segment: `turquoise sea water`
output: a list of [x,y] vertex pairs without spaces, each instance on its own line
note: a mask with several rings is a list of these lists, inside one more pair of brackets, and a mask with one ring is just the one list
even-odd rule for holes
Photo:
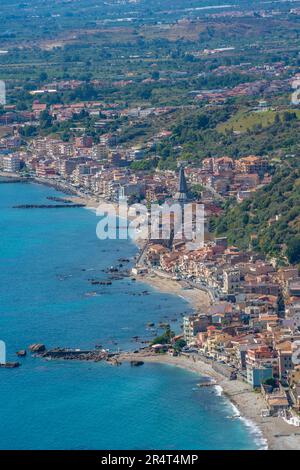
[[[146,323],[171,320],[190,310],[190,306],[178,297],[160,293],[143,284],[124,279],[113,282],[112,286],[91,286],[88,279],[93,277],[107,279],[105,269],[116,264],[121,257],[132,258],[136,253],[136,247],[128,241],[99,241],[96,236],[97,217],[91,211],[83,209],[38,209],[30,210],[12,209],[13,205],[27,203],[47,203],[47,196],[58,195],[53,189],[33,184],[0,184],[0,338],[7,342],[7,360],[16,360],[15,352],[35,342],[45,343],[47,347],[61,346],[91,348],[100,343],[111,349],[138,347],[131,338],[136,335],[149,338],[151,333],[146,330]],[[261,446],[259,434],[243,420],[230,418],[234,413],[232,406],[216,389],[197,389],[198,376],[170,366],[146,364],[138,369],[125,364],[116,367],[102,363],[85,363],[41,360],[27,356],[19,369],[11,370],[0,369],[0,449],[251,449]],[[86,296],[90,291],[97,291],[97,296]],[[139,295],[147,289],[150,295]]]

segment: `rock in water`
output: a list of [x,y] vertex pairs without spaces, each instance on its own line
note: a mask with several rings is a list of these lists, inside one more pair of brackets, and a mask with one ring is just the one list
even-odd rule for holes
[[140,366],[144,365],[144,362],[142,361],[138,361],[139,360],[135,361],[132,361],[130,362],[131,366],[137,367]]
[[26,350],[21,350],[16,352],[17,356],[21,357],[25,357],[27,353],[26,354]]
[[20,363],[18,362],[8,362],[4,364],[0,364],[0,367],[3,368],[16,368],[20,366]]
[[42,344],[36,343],[38,344],[33,344],[29,346],[29,350],[32,352],[37,353],[43,352],[47,349],[46,348],[44,344]]

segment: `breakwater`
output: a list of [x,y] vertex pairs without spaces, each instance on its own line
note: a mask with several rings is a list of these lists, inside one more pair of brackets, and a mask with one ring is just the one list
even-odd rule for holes
[[77,360],[99,362],[97,361],[107,360],[110,358],[114,357],[114,353],[109,353],[104,350],[83,350],[79,349],[61,348],[60,347],[52,349],[41,352],[37,352],[36,355],[42,358],[51,359]]
[[81,208],[85,207],[85,204],[81,204],[77,203],[75,204],[26,204],[22,204],[13,206],[14,209],[47,209],[74,208]]
[[34,180],[29,178],[13,177],[9,176],[7,177],[3,176],[0,176],[0,184],[4,184],[21,183],[27,183]]

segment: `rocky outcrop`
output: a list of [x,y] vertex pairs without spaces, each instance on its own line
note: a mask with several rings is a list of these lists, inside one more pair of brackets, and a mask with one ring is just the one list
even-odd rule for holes
[[18,362],[6,362],[8,363],[0,364],[0,368],[16,368],[20,366],[20,363]]
[[26,350],[20,350],[16,352],[16,355],[20,357],[25,357],[27,353]]
[[38,344],[33,344],[29,346],[29,350],[33,353],[41,353],[47,350],[46,349],[46,348],[44,344],[42,344],[36,343]]
[[93,279],[89,280],[92,285],[112,285],[112,281],[109,280],[105,281]]
[[134,367],[138,367],[144,365],[144,362],[142,361],[136,360],[134,360],[130,362],[131,366]]
[[38,353],[41,357],[51,359],[77,360],[86,361],[93,361],[97,362],[99,361],[106,360],[109,358],[114,356],[114,354],[109,354],[107,351],[98,349],[94,350],[86,350],[63,348],[56,348],[40,353]]

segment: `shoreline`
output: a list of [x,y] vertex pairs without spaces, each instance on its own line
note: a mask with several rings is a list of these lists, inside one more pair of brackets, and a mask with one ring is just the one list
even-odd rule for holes
[[[144,283],[161,292],[179,296],[189,303],[195,311],[199,310],[200,305],[204,310],[212,304],[212,300],[207,292],[196,287],[191,287],[184,289],[189,285],[183,281],[177,281],[165,276],[160,276],[152,271],[142,275],[139,274],[134,277],[139,281]],[[99,204],[102,203],[108,203],[103,198],[98,200],[88,196],[83,196],[78,194],[69,198],[73,203],[80,204],[84,204],[86,209],[88,209],[96,211]],[[145,241],[141,239],[130,240],[140,250],[144,249]]]
[[207,376],[216,380],[216,386],[220,387],[220,391],[230,402],[234,409],[238,410],[239,414],[239,419],[243,420],[245,424],[252,428],[256,435],[256,443],[259,441],[260,450],[294,450],[300,447],[300,432],[297,432],[297,428],[286,423],[282,418],[274,417],[261,417],[260,413],[262,409],[266,409],[266,404],[261,394],[253,391],[248,384],[239,380],[235,380],[231,381],[213,369],[211,365],[198,358],[193,359],[193,355],[189,356],[179,356],[175,357],[164,354],[151,354],[140,351],[139,353],[122,353],[117,360],[127,362],[133,360],[139,360],[144,362],[162,364],[174,367],[178,367],[201,376]]
[[[203,290],[193,287],[186,289],[183,288],[188,284],[181,281],[177,281],[166,277],[162,277],[153,272],[151,272],[144,275],[139,275],[135,276],[137,280],[146,284],[161,292],[167,293],[180,296],[192,306],[194,310],[198,310],[200,305],[205,308],[212,304],[208,293]],[[67,184],[65,185],[56,181],[46,180],[33,177],[24,177],[22,182],[41,184],[50,187],[67,195],[69,200],[76,204],[83,204],[85,209],[96,211],[100,203],[108,203],[102,198],[97,199],[86,195],[82,195],[76,188],[72,188]],[[143,239],[131,240],[139,250],[143,249],[145,243]],[[15,179],[18,174],[7,174],[0,171],[0,176]],[[74,194],[70,194],[70,190],[74,192]]]
[[178,296],[185,300],[192,307],[194,311],[207,309],[211,304],[211,302],[208,294],[203,290],[193,287],[186,289],[186,284],[184,281],[180,281],[174,280],[166,277],[162,277],[152,272],[143,275],[139,275],[135,276],[138,282],[142,282],[147,284],[156,290],[160,291],[160,292]]
[[[286,423],[283,419],[270,417],[264,418],[260,417],[260,410],[267,407],[261,394],[253,392],[247,384],[239,380],[231,381],[214,370],[211,365],[198,359],[194,361],[191,357],[181,356],[175,357],[157,354],[153,355],[141,351],[137,353],[121,353],[118,358],[120,361],[141,360],[145,362],[158,363],[181,368],[202,376],[208,376],[216,380],[223,393],[234,407],[241,413],[240,418],[261,433],[261,448],[279,450],[293,450],[300,447],[300,434],[295,427]],[[198,310],[200,306],[204,308],[211,305],[212,301],[208,293],[195,287],[184,289],[188,284],[183,281],[178,281],[151,272],[146,274],[135,276],[138,281],[147,284],[160,291],[181,297],[191,305],[194,310]],[[88,196],[67,194],[68,188],[54,182],[42,181],[31,177],[25,180],[30,183],[43,184],[69,195],[69,199],[75,202],[84,204],[87,209],[96,209],[100,202]],[[139,250],[143,247],[141,241],[133,241]]]

